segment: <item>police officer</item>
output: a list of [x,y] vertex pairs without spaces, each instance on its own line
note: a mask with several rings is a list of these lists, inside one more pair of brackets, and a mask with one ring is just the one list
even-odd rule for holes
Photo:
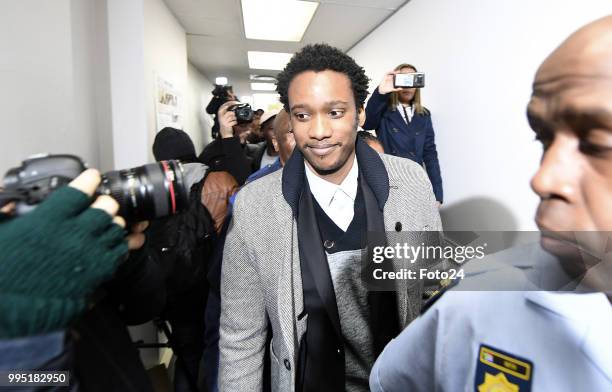
[[[443,295],[393,341],[389,343],[378,359],[370,375],[370,387],[374,392],[443,390],[510,391],[612,391],[612,306],[612,269],[605,231],[612,231],[612,56],[612,15],[584,27],[572,35],[545,61],[536,74],[532,97],[528,107],[529,122],[544,148],[541,166],[530,184],[541,200],[535,218],[542,233],[538,247],[511,249],[495,256],[497,262],[523,263],[522,269],[507,267],[507,272],[523,274],[540,269],[551,278],[543,285],[544,280],[525,279],[524,289],[537,288],[549,291],[461,291],[472,281],[501,271],[490,263],[488,272],[474,275]],[[573,292],[550,291],[561,287],[549,284],[565,275],[576,280]]]

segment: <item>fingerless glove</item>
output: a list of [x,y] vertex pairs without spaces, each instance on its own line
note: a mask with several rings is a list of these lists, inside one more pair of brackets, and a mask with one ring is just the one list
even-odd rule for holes
[[66,327],[87,306],[87,298],[102,281],[109,279],[128,250],[124,229],[112,222],[111,216],[103,210],[90,208],[91,198],[84,193],[71,187],[64,187],[54,192],[33,211],[17,218],[0,221],[0,338],[11,338],[49,332]]

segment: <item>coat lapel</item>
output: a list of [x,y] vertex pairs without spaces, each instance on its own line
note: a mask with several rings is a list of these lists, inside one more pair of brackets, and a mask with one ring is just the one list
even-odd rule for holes
[[[392,130],[395,132],[401,131],[405,131],[407,127],[407,125],[404,119],[398,110],[394,110],[390,111],[389,115],[392,120],[392,126],[393,126]],[[397,129],[397,131],[394,130]]]

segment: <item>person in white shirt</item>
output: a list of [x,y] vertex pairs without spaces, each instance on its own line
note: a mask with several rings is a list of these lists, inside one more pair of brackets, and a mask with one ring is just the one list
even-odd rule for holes
[[265,140],[264,144],[265,146],[262,153],[260,160],[258,169],[261,169],[265,167],[273,164],[278,158],[279,153],[275,149],[272,140],[274,136],[274,121],[279,111],[269,111],[265,112],[261,119],[261,133]]

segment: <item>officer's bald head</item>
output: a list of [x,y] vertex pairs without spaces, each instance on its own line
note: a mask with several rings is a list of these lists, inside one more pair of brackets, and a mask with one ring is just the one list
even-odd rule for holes
[[612,77],[612,14],[587,25],[575,32],[565,41],[546,59],[537,72],[534,84],[535,89],[543,84],[552,83],[564,78],[587,77],[599,77],[608,78]]

